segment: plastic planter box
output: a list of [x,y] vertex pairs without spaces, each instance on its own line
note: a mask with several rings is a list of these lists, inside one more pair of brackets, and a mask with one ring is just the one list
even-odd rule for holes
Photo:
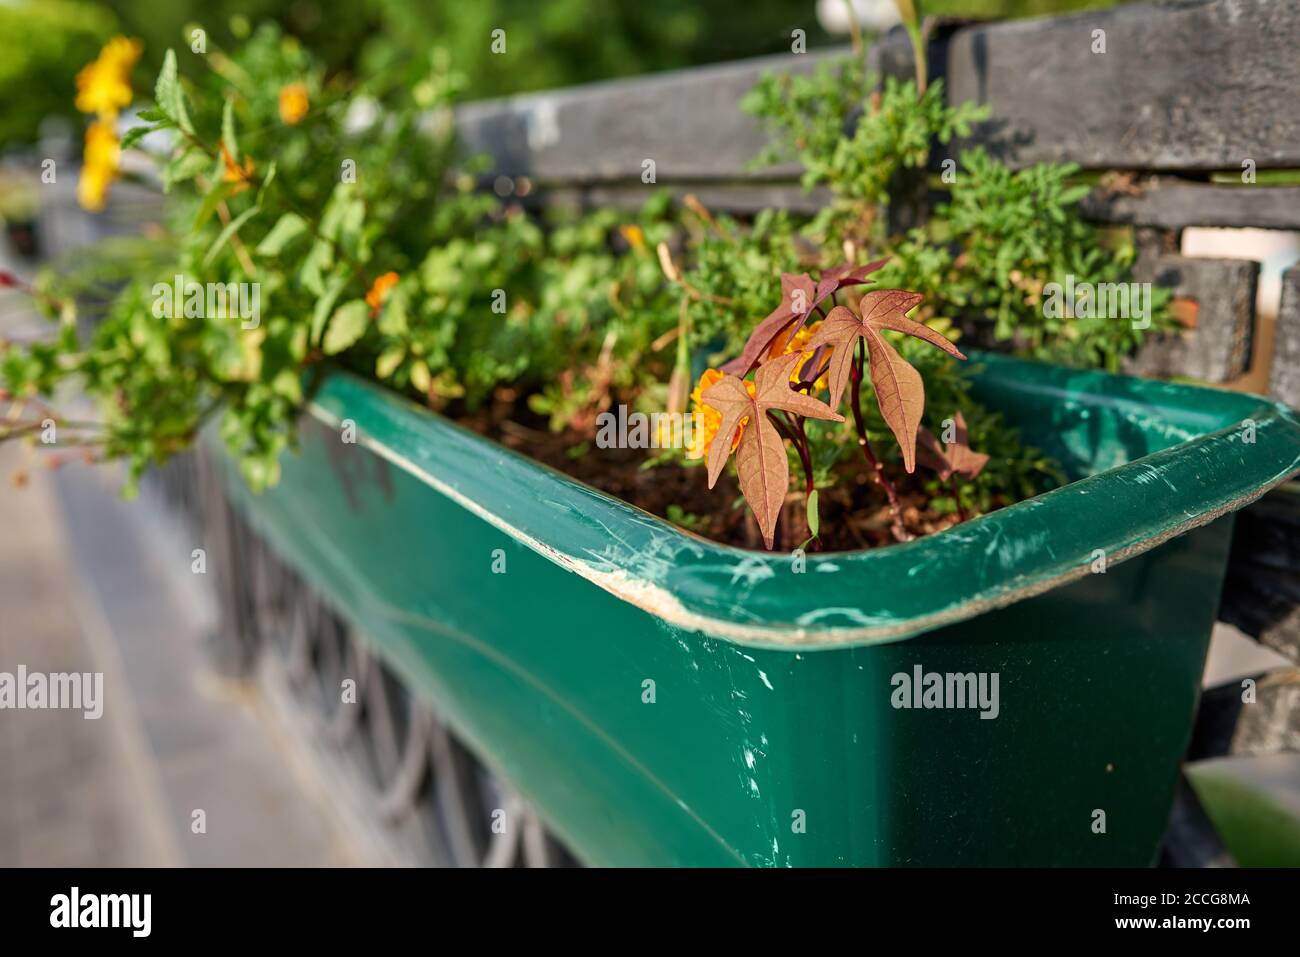
[[[533,802],[550,827],[588,864],[715,865],[1147,865],[1157,853],[1190,729],[1231,534],[1231,512],[1300,469],[1300,422],[1291,410],[1255,397],[981,356],[978,393],[1066,466],[1073,484],[922,540],[872,552],[809,556],[800,575],[788,554],[760,554],[712,544],[504,449],[365,381],[341,374],[327,378],[312,404],[300,455],[285,457],[281,486],[256,497],[232,477],[229,492],[269,543],[372,641],[380,653]],[[897,708],[900,678],[921,673],[998,675],[998,708]],[[356,422],[357,444],[341,442],[340,422]]]

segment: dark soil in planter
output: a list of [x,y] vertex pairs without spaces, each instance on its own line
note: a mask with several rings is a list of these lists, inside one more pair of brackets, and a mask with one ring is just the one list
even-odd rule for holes
[[[643,469],[648,453],[637,449],[596,449],[591,444],[592,436],[575,431],[552,433],[538,416],[513,404],[498,402],[489,407],[455,417],[465,426],[598,489],[714,541],[746,548],[763,549],[762,539],[755,520],[741,498],[736,480],[726,472],[710,490],[703,462],[694,467],[668,463]],[[835,486],[819,490],[820,539],[808,545],[808,551],[853,551],[895,544],[887,496],[863,466],[840,468]],[[928,507],[930,499],[920,473],[909,474],[892,462],[884,467],[900,498],[904,529],[915,538],[941,531],[958,523],[958,516]],[[789,552],[809,539],[803,495],[792,493],[778,523],[775,548]]]

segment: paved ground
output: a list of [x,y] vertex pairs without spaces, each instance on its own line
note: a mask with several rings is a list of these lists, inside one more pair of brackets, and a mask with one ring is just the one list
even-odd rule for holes
[[[210,678],[199,649],[203,624],[198,588],[187,594],[164,567],[171,560],[189,567],[188,550],[167,555],[171,543],[151,531],[109,488],[110,472],[72,465],[55,474],[34,471],[28,487],[0,492],[0,671],[104,672],[104,717],[87,721],[80,711],[0,710],[0,865],[322,865],[355,863],[357,856],[337,825],[308,768],[300,768],[251,688]],[[14,471],[18,448],[0,446],[0,474]],[[196,834],[194,811],[203,811],[205,831]]]

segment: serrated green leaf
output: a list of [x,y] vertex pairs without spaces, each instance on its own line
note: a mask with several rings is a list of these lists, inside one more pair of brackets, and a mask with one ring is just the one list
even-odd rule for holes
[[133,127],[125,133],[119,145],[119,150],[125,150],[131,148],[142,139],[150,133],[166,127],[167,123],[159,123],[154,125]]
[[345,303],[334,312],[324,336],[322,347],[325,355],[335,355],[347,349],[362,337],[368,324],[369,316],[369,307],[363,300],[355,299]]
[[155,87],[155,98],[160,109],[183,130],[192,135],[194,130],[185,105],[183,92],[180,85],[175,54],[170,48],[166,53]]

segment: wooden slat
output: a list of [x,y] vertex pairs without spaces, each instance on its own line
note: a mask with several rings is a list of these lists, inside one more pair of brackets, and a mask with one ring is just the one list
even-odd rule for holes
[[[654,159],[658,183],[695,179],[735,179],[752,175],[744,168],[768,140],[758,123],[739,109],[740,100],[767,71],[811,71],[820,63],[848,52],[841,50],[773,56],[641,78],[600,83],[462,106],[457,112],[458,130],[470,150],[494,156],[497,172],[512,176],[527,175],[541,182],[581,183],[641,180],[644,159]],[[763,170],[764,177],[798,176],[797,165]]]
[[[950,101],[973,100],[991,105],[994,117],[977,138],[1019,166],[1041,161],[1078,163],[1090,168],[1151,169],[1240,169],[1243,159],[1253,159],[1259,168],[1300,166],[1300,60],[1300,4],[1283,0],[1178,0],[1174,2],[1137,4],[1068,16],[968,27],[951,35],[943,68]],[[1105,30],[1106,53],[1092,53],[1093,30]]]
[[1231,186],[1189,182],[1169,177],[1156,177],[1139,183],[1135,193],[1118,193],[1103,189],[1094,190],[1081,204],[1081,211],[1087,218],[1102,222],[1173,229],[1196,226],[1300,229],[1300,187]]
[[557,206],[587,210],[606,208],[629,210],[639,209],[656,190],[669,193],[676,201],[689,194],[694,195],[708,210],[739,215],[753,215],[765,209],[780,209],[801,215],[813,215],[830,204],[830,193],[824,189],[805,190],[796,184],[782,183],[713,183],[705,181],[650,185],[637,184],[601,184],[590,186],[561,186],[536,192],[523,200],[525,205]]
[[1293,266],[1284,273],[1282,279],[1282,296],[1275,331],[1270,383],[1270,391],[1273,396],[1295,408],[1300,409],[1300,266]]
[[1126,361],[1126,370],[1131,374],[1154,376],[1186,376],[1212,383],[1222,383],[1241,375],[1249,368],[1255,321],[1255,298],[1260,264],[1250,260],[1197,258],[1166,254],[1152,260],[1140,260],[1134,273],[1139,281],[1150,281],[1171,288],[1175,297],[1196,301],[1196,328],[1149,339],[1132,359]]
[[[1180,0],[1132,5],[1062,17],[961,27],[941,36],[932,49],[933,72],[945,76],[950,102],[971,99],[992,105],[994,117],[975,138],[1018,166],[1040,161],[1074,161],[1090,168],[1173,170],[1240,169],[1243,160],[1253,159],[1259,169],[1300,167],[1300,56],[1300,4],[1273,0]],[[467,105],[457,111],[461,131],[471,149],[493,154],[502,174],[531,176],[545,182],[585,183],[639,180],[644,159],[656,160],[658,182],[749,177],[745,165],[766,142],[760,126],[738,109],[739,101],[765,71],[805,71],[848,51],[839,48],[798,55],[782,55]],[[871,61],[883,71],[910,76],[910,52],[903,37],[893,34],[871,51]],[[1106,53],[1092,53],[1092,30],[1106,31]],[[795,177],[797,169],[786,167],[762,175]],[[1266,199],[1248,201],[1268,214]]]
[[1188,757],[1192,761],[1227,755],[1262,755],[1300,751],[1300,669],[1287,669],[1255,677],[1254,702],[1243,702],[1243,684],[1239,680],[1203,692]]
[[1292,483],[1272,491],[1237,514],[1232,548],[1220,606],[1220,618],[1233,625],[1258,642],[1300,666],[1300,487]]

